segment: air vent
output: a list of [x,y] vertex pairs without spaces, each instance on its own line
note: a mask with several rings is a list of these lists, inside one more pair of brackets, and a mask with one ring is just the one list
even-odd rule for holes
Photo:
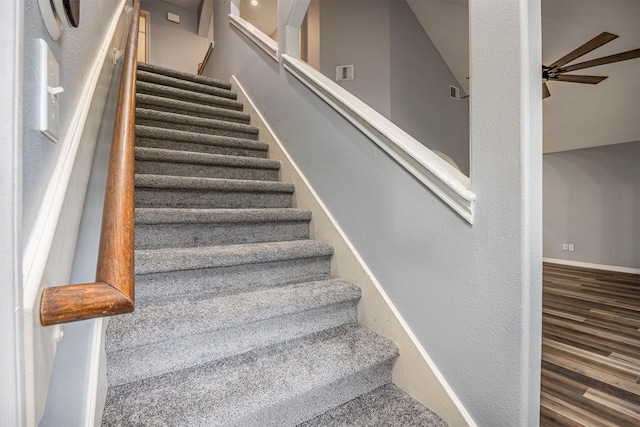
[[353,80],[354,78],[354,65],[341,65],[336,67],[336,81],[347,80]]
[[460,88],[456,87],[457,86],[450,85],[450,97],[457,100],[460,100]]

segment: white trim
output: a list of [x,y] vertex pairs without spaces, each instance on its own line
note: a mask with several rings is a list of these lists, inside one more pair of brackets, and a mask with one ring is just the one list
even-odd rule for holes
[[475,195],[470,189],[470,179],[372,108],[350,93],[304,62],[286,54],[282,56],[284,68],[314,92],[359,129],[454,210],[472,225]]
[[147,63],[149,62],[150,54],[150,21],[151,17],[150,16],[150,12],[145,10],[141,10],[140,13],[141,15],[145,15],[145,51],[146,49],[145,56],[145,61],[143,61]]
[[263,50],[273,59],[278,63],[278,43],[258,29],[250,23],[239,16],[238,16],[229,13],[230,23]]
[[286,22],[285,29],[285,52],[286,54],[296,58],[300,58],[300,29],[307,13],[308,7],[309,9],[310,0],[297,0],[292,3]]
[[640,275],[640,269],[627,267],[608,265],[576,261],[550,258],[542,257],[543,262],[564,265],[586,268],[593,269],[611,271]]
[[91,359],[89,367],[89,383],[87,388],[90,394],[87,400],[87,406],[85,410],[87,415],[86,427],[92,427],[101,424],[101,414],[98,409],[98,404],[99,400],[98,393],[100,389],[100,375],[101,357],[104,345],[104,339],[103,328],[104,318],[98,318],[94,323],[92,344],[91,347]]
[[[322,210],[324,215],[328,218],[332,226],[346,245],[360,267],[366,274],[367,278],[373,285],[393,315],[397,320],[413,345],[419,352],[424,362],[438,382],[440,387],[444,390],[448,398],[458,412],[458,417],[463,419],[467,426],[473,427],[477,426],[464,406],[426,351],[412,332],[410,328],[358,252],[333,216],[297,165],[255,105],[235,76],[230,77],[231,84],[237,87],[249,105],[252,114],[257,116],[286,158],[288,162]],[[336,252],[333,257],[339,256]],[[316,212],[313,217],[318,217]],[[261,138],[267,138],[264,134]]]

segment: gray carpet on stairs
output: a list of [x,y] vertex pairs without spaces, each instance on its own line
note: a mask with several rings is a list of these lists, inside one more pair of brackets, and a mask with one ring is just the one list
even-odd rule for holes
[[136,311],[110,319],[106,336],[108,391],[102,426],[411,426],[447,426],[444,421],[391,383],[391,365],[398,352],[394,343],[357,323],[357,304],[361,294],[357,285],[331,277],[332,245],[310,239],[311,212],[294,208],[292,184],[279,182],[279,162],[267,159],[268,145],[258,140],[258,129],[252,126],[229,83],[139,63],[137,96],[135,226]]

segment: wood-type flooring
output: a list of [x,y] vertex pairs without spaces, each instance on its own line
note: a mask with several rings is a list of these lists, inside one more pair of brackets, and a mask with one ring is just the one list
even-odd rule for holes
[[545,263],[543,267],[543,331],[541,397],[541,426],[640,426],[640,275],[588,269]]

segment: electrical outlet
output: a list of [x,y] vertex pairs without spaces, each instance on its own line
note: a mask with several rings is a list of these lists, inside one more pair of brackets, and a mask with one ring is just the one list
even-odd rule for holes
[[568,251],[569,249],[569,245],[567,243],[563,243],[562,248],[563,251]]
[[568,246],[568,250],[570,251],[574,251],[575,249],[574,244],[569,244]]

